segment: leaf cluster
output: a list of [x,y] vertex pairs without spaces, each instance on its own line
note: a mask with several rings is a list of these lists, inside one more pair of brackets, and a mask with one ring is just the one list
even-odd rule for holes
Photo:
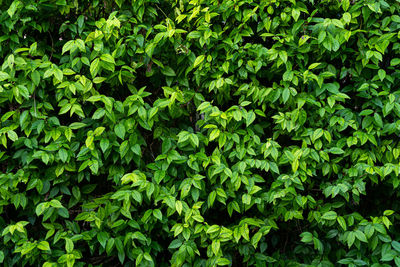
[[178,1],[140,0],[69,1],[0,0],[0,257],[0,263],[6,266],[261,266],[400,266],[399,196],[400,116],[400,2],[395,0],[281,0],[260,1],[246,0],[182,0]]

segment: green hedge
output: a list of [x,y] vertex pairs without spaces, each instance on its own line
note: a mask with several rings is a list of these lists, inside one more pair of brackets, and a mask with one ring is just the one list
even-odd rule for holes
[[132,1],[0,0],[0,144],[0,262],[5,266],[387,266],[400,265],[399,190],[400,120],[400,1],[311,0],[269,1],[237,0],[144,0]]

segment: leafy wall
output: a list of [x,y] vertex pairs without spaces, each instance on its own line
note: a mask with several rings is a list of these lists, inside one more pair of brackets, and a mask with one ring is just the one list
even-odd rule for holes
[[6,266],[284,266],[389,266],[400,265],[399,199],[400,71],[400,2],[393,0],[254,1],[250,0],[146,0],[130,1],[0,0],[0,170],[0,262]]

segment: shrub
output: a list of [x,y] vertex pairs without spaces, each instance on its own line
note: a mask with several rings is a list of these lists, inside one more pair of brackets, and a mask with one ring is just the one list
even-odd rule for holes
[[154,0],[126,1],[2,0],[0,11],[0,106],[1,110],[0,149],[0,262],[6,266],[279,266],[364,266],[400,266],[399,219],[399,178],[400,56],[400,1],[301,0],[279,1],[225,0],[160,1]]

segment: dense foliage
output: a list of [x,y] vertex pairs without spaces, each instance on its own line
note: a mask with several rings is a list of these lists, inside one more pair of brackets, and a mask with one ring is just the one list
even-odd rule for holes
[[400,122],[400,0],[344,0],[278,0],[264,1],[242,0],[144,0],[132,1],[0,0],[0,145],[0,263],[6,266],[297,266],[332,266],[341,264],[351,266],[400,266],[399,190]]

